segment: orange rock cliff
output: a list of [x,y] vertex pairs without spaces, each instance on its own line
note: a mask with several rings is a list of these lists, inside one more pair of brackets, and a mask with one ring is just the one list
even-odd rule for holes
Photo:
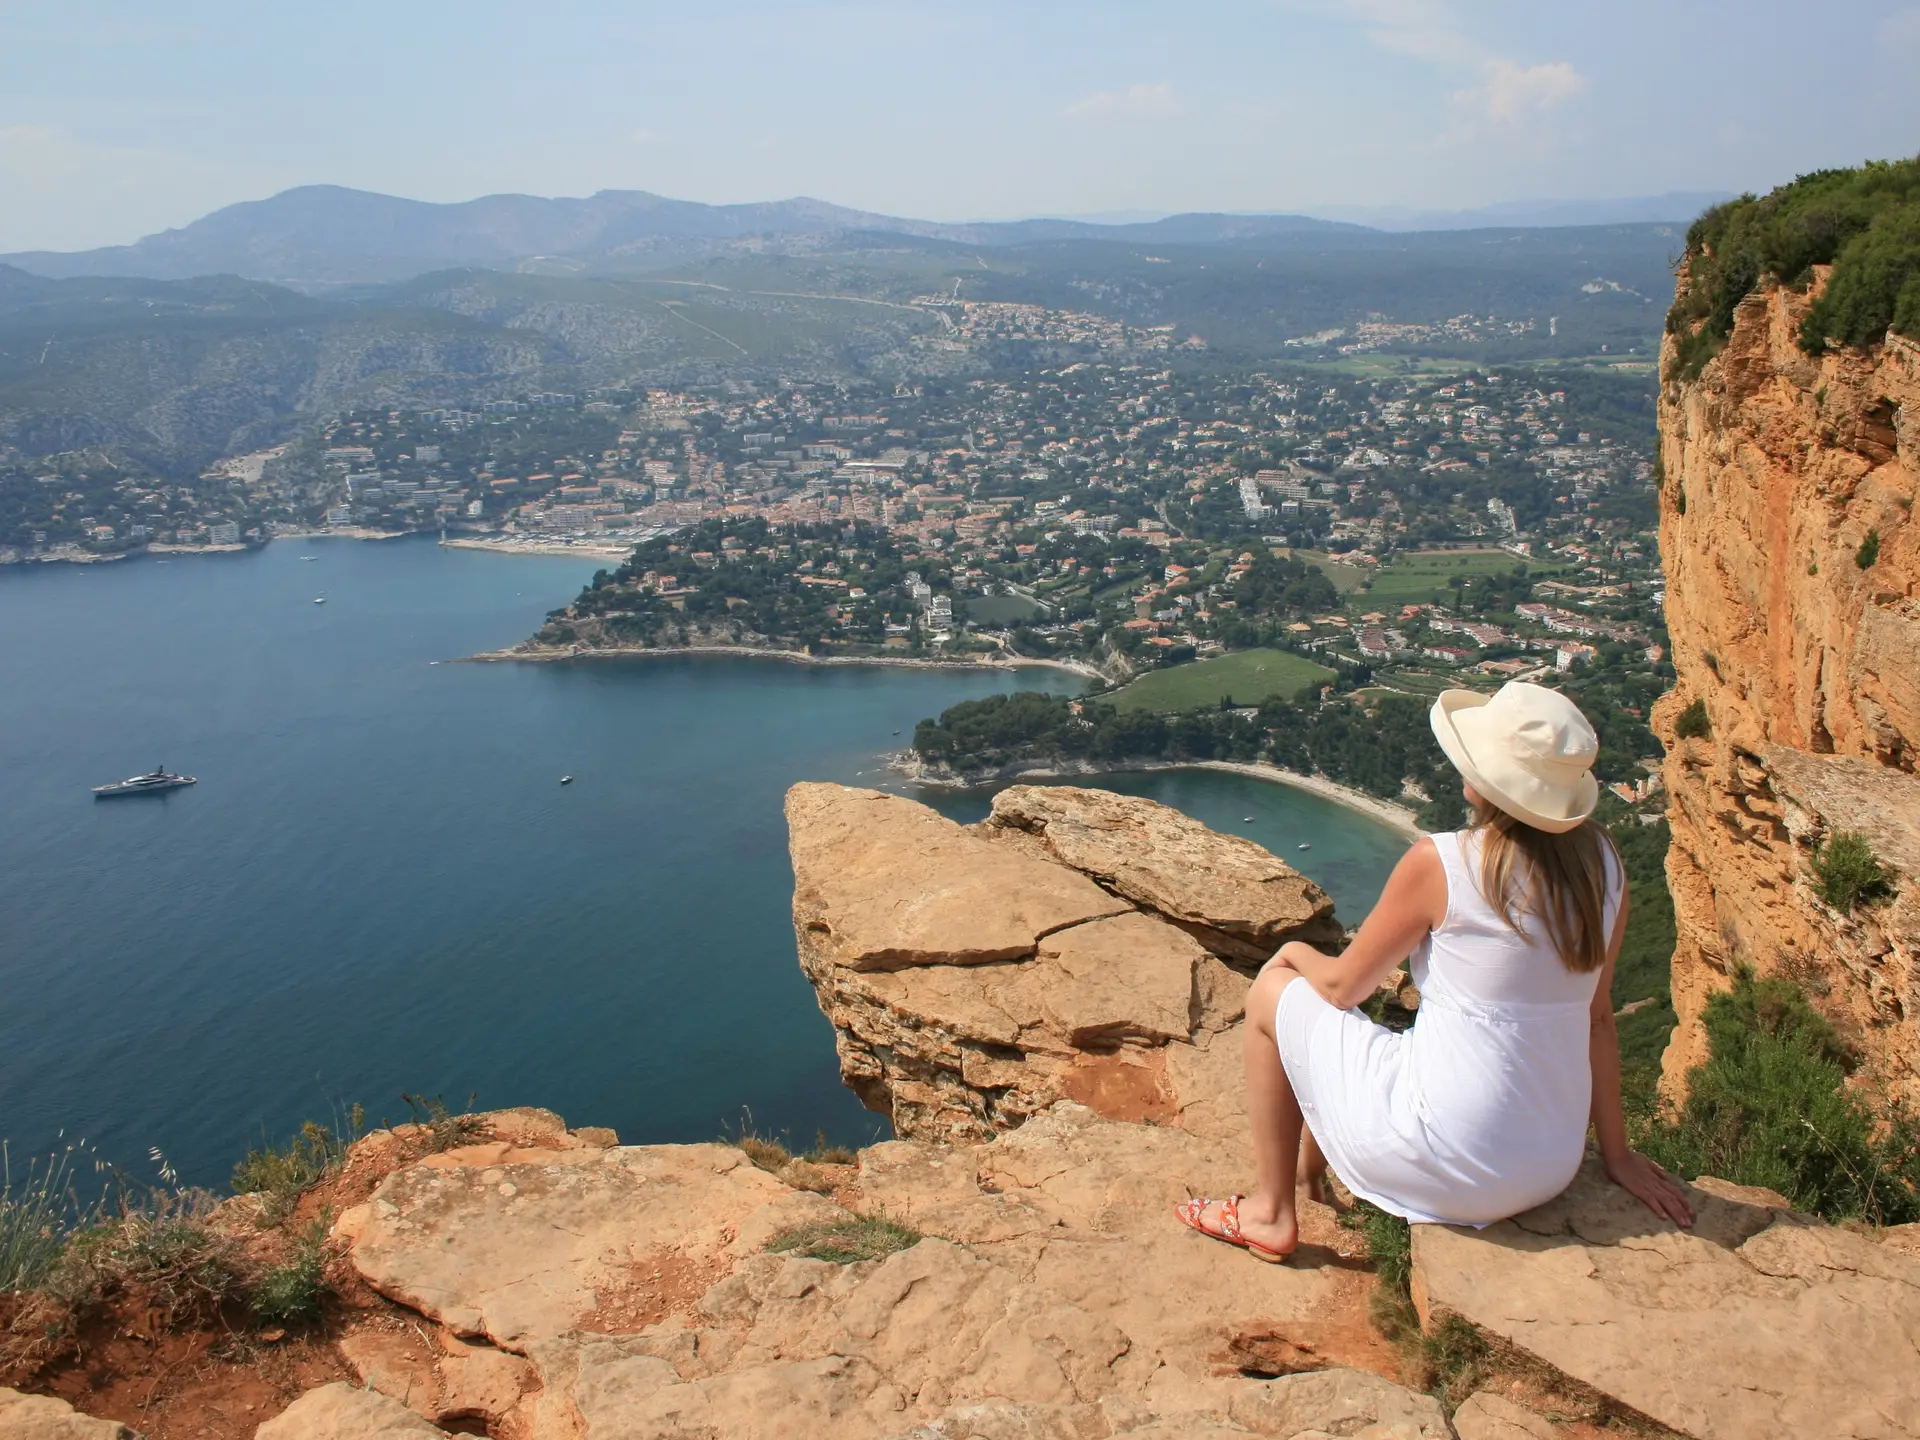
[[[1920,707],[1920,532],[1912,513],[1920,482],[1920,346],[1893,334],[1882,347],[1807,356],[1795,339],[1813,296],[1775,287],[1748,296],[1724,348],[1693,381],[1670,381],[1661,389],[1661,541],[1677,687],[1654,710],[1654,728],[1670,749],[1664,771],[1674,838],[1667,865],[1679,929],[1671,979],[1679,1023],[1664,1060],[1663,1089],[1675,1098],[1707,1051],[1701,1013],[1739,968],[1794,978],[1865,1057],[1864,1079],[1920,1102],[1920,886]],[[1899,873],[1893,901],[1842,914],[1821,901],[1811,880],[1814,848],[1844,830],[1865,834],[1880,861]],[[1675,722],[1696,700],[1704,705],[1709,733],[1680,738]]]

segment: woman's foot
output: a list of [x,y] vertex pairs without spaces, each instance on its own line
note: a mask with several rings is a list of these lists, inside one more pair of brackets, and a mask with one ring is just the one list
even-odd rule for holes
[[1309,1199],[1338,1213],[1343,1213],[1347,1207],[1338,1194],[1327,1171],[1323,1170],[1318,1174],[1305,1177],[1304,1183]]
[[1291,1206],[1282,1207],[1257,1196],[1231,1196],[1224,1200],[1192,1200],[1177,1208],[1182,1222],[1206,1235],[1248,1248],[1262,1258],[1285,1260],[1298,1245],[1298,1220]]

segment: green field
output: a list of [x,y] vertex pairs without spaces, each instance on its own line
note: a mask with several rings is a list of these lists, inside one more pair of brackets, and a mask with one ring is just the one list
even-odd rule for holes
[[1224,697],[1248,706],[1274,695],[1290,697],[1306,686],[1332,680],[1334,672],[1298,655],[1268,648],[1231,653],[1143,675],[1116,693],[1111,699],[1119,709],[1174,712],[1217,706]]
[[1540,580],[1559,573],[1561,567],[1522,561],[1519,556],[1496,550],[1421,551],[1399,556],[1377,571],[1368,590],[1354,600],[1365,609],[1382,609],[1403,604],[1451,600],[1455,578],[1470,580],[1479,576],[1506,573],[1525,562],[1530,576]]
[[1326,552],[1314,550],[1296,550],[1291,552],[1293,556],[1317,567],[1325,574],[1343,596],[1351,594],[1368,578],[1369,571],[1364,567],[1345,563]]
[[1038,619],[1044,620],[1050,612],[1043,606],[1028,598],[1018,595],[993,595],[966,599],[964,603],[965,617],[973,623],[996,626],[1023,623]]

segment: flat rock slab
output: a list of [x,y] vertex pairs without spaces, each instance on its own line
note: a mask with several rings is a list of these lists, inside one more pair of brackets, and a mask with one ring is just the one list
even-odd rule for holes
[[1329,1213],[1312,1206],[1300,1265],[1264,1266],[1235,1249],[1199,1236],[1176,1223],[1173,1208],[1191,1193],[1224,1195],[1245,1175],[1244,1145],[1196,1137],[1172,1126],[1150,1126],[1106,1120],[1077,1105],[1063,1103],[987,1144],[958,1148],[891,1141],[860,1152],[859,1202],[946,1237],[1022,1276],[1028,1284],[1112,1323],[1128,1336],[1128,1354],[1115,1369],[1134,1384],[1152,1383],[1162,1406],[1211,1405],[1209,1377],[1228,1359],[1238,1334],[1274,1327],[1313,1344],[1319,1322],[1347,1301],[1359,1308],[1369,1278],[1338,1268],[1328,1242],[1338,1233]]
[[1414,1288],[1423,1316],[1453,1313],[1652,1420],[1700,1440],[1742,1440],[1755,1435],[1816,1435],[1834,1440],[1909,1440],[1920,1435],[1920,1262],[1854,1232],[1826,1227],[1782,1208],[1739,1199],[1737,1186],[1695,1188],[1696,1225],[1687,1232],[1657,1220],[1589,1161],[1568,1191],[1547,1205],[1478,1232],[1439,1226],[1413,1227]]
[[447,1433],[424,1420],[395,1399],[376,1391],[359,1389],[343,1382],[335,1382],[305,1393],[277,1417],[262,1424],[255,1432],[256,1440],[432,1440]]
[[76,1411],[71,1404],[53,1397],[27,1394],[0,1386],[0,1440],[140,1440],[140,1435],[119,1422],[98,1418]]
[[741,1255],[755,1251],[780,1229],[842,1212],[820,1196],[791,1189],[753,1166],[735,1147],[714,1144],[578,1150],[538,1164],[449,1164],[447,1155],[394,1172],[367,1203],[343,1213],[335,1231],[349,1240],[353,1265],[375,1290],[428,1315],[463,1337],[482,1337],[503,1348],[520,1350],[530,1338],[586,1327],[615,1330],[652,1323],[680,1296],[695,1296]]
[[878,791],[806,782],[789,790],[786,805],[796,882],[793,906],[796,928],[816,961],[856,971],[893,970],[926,964],[955,965],[1010,960],[1032,955],[1041,938],[1063,928],[1133,908],[1075,871],[989,843],[923,805]]
[[1317,943],[1337,941],[1343,932],[1333,917],[1333,901],[1317,885],[1255,842],[1216,832],[1174,809],[1146,799],[1078,787],[1014,786],[995,796],[990,818],[977,828],[988,837],[1007,834],[1036,838],[1057,861],[1098,880],[1101,885],[1188,930],[1217,954],[1241,964],[1262,964],[1283,943],[1294,938]]
[[1469,1397],[1454,1414],[1453,1423],[1460,1440],[1554,1440],[1558,1433],[1556,1427],[1544,1418],[1491,1391],[1480,1391]]
[[1124,1436],[1131,1440],[1223,1440],[1227,1437],[1262,1436],[1304,1440],[1454,1440],[1439,1402],[1367,1372],[1334,1369],[1241,1385],[1221,1409],[1180,1411],[1109,1397],[1097,1404],[1043,1405],[1005,1402],[955,1406],[938,1419],[900,1432],[889,1440],[1103,1440]]

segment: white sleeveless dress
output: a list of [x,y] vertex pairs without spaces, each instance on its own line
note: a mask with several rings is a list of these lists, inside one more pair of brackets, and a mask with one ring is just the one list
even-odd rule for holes
[[[1337,1175],[1354,1194],[1410,1221],[1482,1226],[1545,1202],[1567,1187],[1582,1161],[1591,1099],[1589,1015],[1600,972],[1569,972],[1528,915],[1519,916],[1529,935],[1516,934],[1485,899],[1478,886],[1481,835],[1466,831],[1431,836],[1445,869],[1449,904],[1442,924],[1425,938],[1410,958],[1409,972],[1421,998],[1413,1028],[1400,1034],[1379,1026],[1358,1010],[1338,1010],[1303,980],[1287,985],[1278,1003],[1275,1028],[1280,1055],[1309,1127]],[[1617,921],[1624,877],[1607,847],[1606,934]]]

